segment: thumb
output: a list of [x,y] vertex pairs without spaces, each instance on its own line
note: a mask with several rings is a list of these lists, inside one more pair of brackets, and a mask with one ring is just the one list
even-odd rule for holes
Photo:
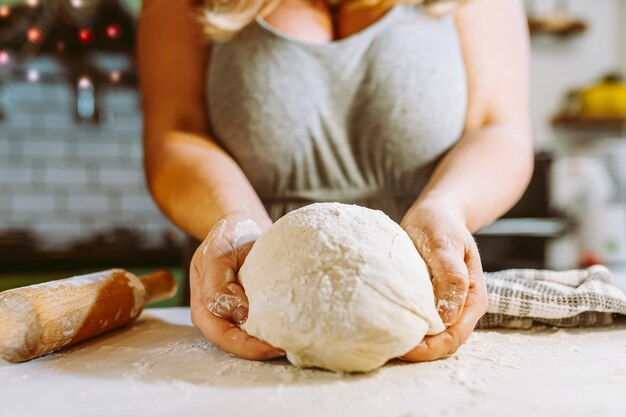
[[216,265],[225,279],[221,282],[216,282],[217,285],[210,289],[207,304],[207,308],[215,315],[239,324],[243,323],[247,319],[249,306],[248,300],[243,287],[239,283],[236,276],[235,270],[239,270],[251,249],[254,242],[249,242],[233,249],[232,255],[234,256],[233,262],[228,264]]
[[233,232],[226,221],[222,220],[215,225],[199,249],[200,261],[199,260],[201,280],[203,289],[201,293],[202,302],[210,312],[217,316],[236,323],[242,323],[247,319],[248,309],[248,301],[243,288],[237,281],[236,274],[250,251],[253,244],[252,238],[237,230],[237,223]]
[[214,315],[239,324],[243,323],[247,318],[249,306],[248,301],[243,288],[237,283],[231,282],[225,286],[217,289],[209,294],[207,303],[207,307]]
[[464,259],[464,255],[458,255],[448,250],[440,249],[430,253],[426,262],[430,269],[432,276],[433,288],[435,295],[437,309],[442,320],[447,327],[453,324],[458,320],[465,303],[469,286],[469,274]]

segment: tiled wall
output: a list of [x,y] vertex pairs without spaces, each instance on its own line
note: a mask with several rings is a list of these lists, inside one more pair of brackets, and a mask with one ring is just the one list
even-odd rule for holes
[[164,232],[173,228],[157,210],[146,189],[142,168],[141,123],[137,91],[131,88],[115,87],[107,89],[102,96],[102,124],[98,126],[76,124],[73,118],[73,95],[69,86],[62,82],[29,82],[25,80],[14,80],[4,85],[2,102],[6,119],[0,122],[0,233],[9,229],[26,228],[34,231],[47,247],[67,246],[79,239],[86,239],[95,232],[109,230],[117,226],[127,227],[142,233],[148,246],[159,244]]

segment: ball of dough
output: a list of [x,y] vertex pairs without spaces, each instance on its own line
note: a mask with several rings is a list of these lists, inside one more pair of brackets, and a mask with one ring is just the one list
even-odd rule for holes
[[437,334],[445,329],[435,307],[433,290],[428,269],[405,231],[382,212],[354,205],[335,203],[317,203],[291,212],[280,219],[257,240],[240,270],[239,278],[249,300],[249,315],[242,328],[250,334],[286,351],[290,363],[302,367],[318,367],[336,371],[371,371],[385,364],[389,359],[401,356],[420,343],[425,335]]

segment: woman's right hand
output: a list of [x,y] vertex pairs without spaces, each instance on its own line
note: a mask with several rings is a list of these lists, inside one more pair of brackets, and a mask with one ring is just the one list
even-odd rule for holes
[[237,274],[252,246],[261,233],[260,227],[251,219],[238,217],[227,217],[217,222],[211,230],[206,238],[196,251],[192,259],[190,269],[190,281],[191,297],[190,302],[192,322],[214,346],[225,352],[242,358],[254,360],[264,360],[284,356],[285,352],[249,335],[237,326],[247,320],[248,308],[248,301],[243,288],[237,280]]

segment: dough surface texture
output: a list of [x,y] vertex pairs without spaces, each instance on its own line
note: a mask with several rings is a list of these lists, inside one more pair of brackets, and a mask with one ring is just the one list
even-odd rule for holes
[[280,219],[257,240],[240,270],[239,277],[249,300],[249,315],[242,327],[246,332],[286,351],[288,360],[298,367],[318,367],[340,372],[371,371],[385,364],[388,360],[403,355],[419,344],[425,336],[442,332],[445,328],[436,311],[433,290],[428,269],[406,232],[382,212],[354,205],[335,203],[316,203],[291,212]]

